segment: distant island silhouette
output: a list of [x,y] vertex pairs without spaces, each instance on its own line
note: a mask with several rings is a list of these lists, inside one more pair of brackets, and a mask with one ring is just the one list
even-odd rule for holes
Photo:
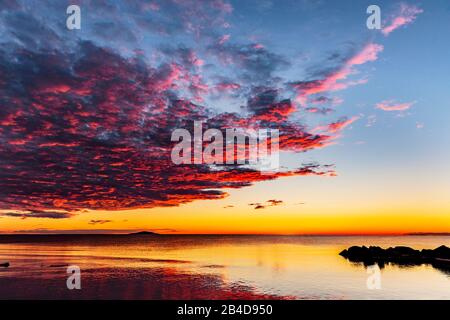
[[158,236],[162,235],[154,232],[146,231],[139,231],[141,232],[137,232],[126,234],[129,235],[141,235],[154,236],[156,235]]
[[239,236],[290,236],[294,237],[298,236],[313,237],[327,237],[331,236],[336,237],[373,236],[450,236],[450,233],[443,232],[439,233],[427,232],[404,233],[392,234],[363,234],[365,233],[357,234],[296,234],[292,235],[278,234],[243,234],[239,233],[233,234],[225,233],[227,234],[213,233],[209,234],[181,233],[159,233],[151,231],[119,230],[121,232],[107,232],[110,230],[96,230],[92,231],[88,230],[77,230],[73,231],[69,230],[62,230],[59,232],[56,230],[49,232],[45,231],[41,232],[30,230],[29,232],[23,231],[19,232],[5,233],[0,232],[0,237],[43,236],[118,236],[141,235],[148,235],[169,236],[173,235],[177,236],[184,235],[190,235],[207,236],[216,235]]

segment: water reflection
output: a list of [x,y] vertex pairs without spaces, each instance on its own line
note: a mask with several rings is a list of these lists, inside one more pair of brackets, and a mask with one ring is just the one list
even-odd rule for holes
[[[212,299],[262,299],[266,298],[297,299],[419,299],[423,298],[450,299],[450,281],[447,274],[427,265],[404,268],[393,264],[386,264],[382,269],[383,289],[369,291],[366,286],[367,273],[363,264],[349,262],[337,254],[350,245],[377,245],[384,246],[405,245],[417,248],[430,248],[449,243],[450,237],[304,237],[262,236],[188,236],[142,237],[110,236],[25,237],[7,238],[0,236],[0,261],[10,261],[11,267],[0,269],[0,298],[32,298],[51,299],[55,298],[98,299]],[[82,270],[82,288],[79,292],[67,291],[65,284],[67,277],[65,270],[68,265],[79,265]]]

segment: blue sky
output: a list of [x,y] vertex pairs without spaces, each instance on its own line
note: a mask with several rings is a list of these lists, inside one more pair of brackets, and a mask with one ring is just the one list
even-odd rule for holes
[[[450,143],[449,44],[450,4],[446,1],[269,1],[181,0],[159,1],[75,1],[81,8],[82,30],[66,30],[66,4],[59,1],[29,1],[9,0],[0,5],[0,26],[2,103],[8,106],[0,116],[6,181],[0,199],[4,219],[28,217],[65,219],[80,215],[81,211],[147,209],[181,205],[195,200],[216,199],[219,207],[228,193],[240,205],[262,195],[262,188],[273,191],[272,197],[291,204],[304,196],[311,206],[310,213],[352,207],[364,213],[384,202],[383,212],[390,206],[401,211],[414,209],[416,214],[424,214],[432,208],[442,214],[448,213]],[[175,169],[169,164],[162,165],[156,150],[167,152],[171,129],[200,118],[216,126],[245,125],[279,128],[285,136],[281,163],[287,166],[290,178],[270,179],[249,178],[239,167],[234,176],[225,168],[220,179],[208,168]],[[367,7],[376,3],[381,9],[382,30],[370,30],[366,27]],[[63,165],[68,182],[52,185],[47,181],[61,178],[61,171],[40,171],[31,165],[36,158],[49,169],[59,160]],[[27,186],[27,180],[11,179],[18,172],[35,178],[36,186]],[[151,165],[135,155],[148,147]],[[173,178],[176,182],[163,187],[153,181]],[[97,156],[100,151],[89,149],[97,145],[103,154],[112,154],[111,158]],[[130,187],[112,183],[115,179],[129,181]],[[144,184],[139,174],[152,171]],[[97,167],[107,171],[98,177]],[[199,174],[203,181],[190,181]],[[324,208],[321,198],[331,205]],[[10,163],[14,156],[20,165]]]

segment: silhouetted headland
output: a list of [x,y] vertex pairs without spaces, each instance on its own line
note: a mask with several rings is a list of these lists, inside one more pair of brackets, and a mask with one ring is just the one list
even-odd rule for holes
[[352,262],[361,262],[365,265],[369,265],[378,264],[382,268],[385,263],[391,263],[399,265],[413,265],[430,264],[434,267],[439,269],[450,270],[450,248],[443,245],[435,249],[430,249],[416,250],[412,248],[403,246],[391,247],[384,249],[377,246],[361,247],[357,246],[353,246],[340,252],[340,255]]

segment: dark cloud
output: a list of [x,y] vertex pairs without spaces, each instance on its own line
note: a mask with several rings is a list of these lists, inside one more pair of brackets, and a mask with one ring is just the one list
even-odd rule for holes
[[257,87],[253,89],[253,96],[248,99],[247,108],[252,112],[256,114],[261,114],[266,112],[269,107],[277,102],[278,96],[278,90],[266,87]]
[[210,47],[210,52],[216,56],[223,65],[233,65],[238,67],[240,71],[240,77],[247,82],[251,82],[256,85],[269,84],[273,85],[274,81],[277,80],[274,73],[290,66],[290,63],[283,56],[270,51],[264,47],[258,46],[254,44],[239,44],[227,42],[222,44],[215,44]]
[[247,110],[251,112],[254,116],[254,119],[270,123],[277,123],[286,122],[290,114],[294,112],[295,108],[289,99],[280,100],[278,96],[278,91],[279,90],[267,87],[255,87],[252,91],[252,96],[248,99],[247,106]]
[[95,34],[97,36],[101,38],[110,42],[118,42],[133,43],[137,41],[136,36],[132,30],[125,25],[116,22],[104,21],[100,21],[102,22],[97,22],[93,24],[92,30]]
[[112,222],[112,220],[91,220],[90,219],[89,224],[93,225],[100,224],[104,224]]
[[[119,45],[126,51],[131,45],[138,46],[136,40],[162,35],[175,36],[187,34],[195,38],[207,41],[216,37],[219,30],[223,30],[228,23],[226,19],[233,10],[231,4],[220,0],[208,1],[184,0],[150,1],[138,1],[132,0],[119,2],[112,0],[93,0],[75,1],[69,4],[81,5],[82,13],[82,30],[75,32],[68,32],[65,26],[65,11],[69,3],[53,0],[46,1],[42,4],[23,0],[1,0],[0,5],[0,13],[5,13],[0,19],[0,27],[3,23],[8,30],[8,37],[18,40],[32,48],[56,47],[60,48],[68,44],[60,41],[63,37],[68,43],[80,39],[98,42],[111,47]],[[5,35],[1,35],[3,41]]]
[[249,206],[253,206],[254,208],[254,209],[258,210],[259,209],[263,209],[266,207],[260,203],[250,203]]
[[330,108],[324,108],[312,107],[308,107],[304,110],[310,113],[325,115],[326,115],[335,111],[334,109]]
[[169,60],[175,61],[187,69],[191,69],[195,67],[201,66],[202,62],[197,55],[193,49],[182,45],[178,45],[180,46],[174,47],[166,46],[161,48],[161,52],[165,55],[171,59]]
[[[46,24],[28,12],[15,10],[14,11],[8,12],[3,16],[0,23],[4,24],[7,34],[29,48],[44,48],[48,49],[63,45],[62,44],[61,40],[57,33]],[[4,33],[2,37],[6,37]]]
[[[225,198],[227,188],[242,188],[258,182],[290,176],[313,175],[334,175],[333,168],[317,164],[305,164],[296,169],[267,174],[239,165],[210,166],[204,165],[174,165],[169,157],[174,143],[169,140],[174,129],[185,128],[192,132],[193,121],[204,121],[204,128],[227,128],[278,129],[280,133],[280,150],[301,152],[326,146],[340,130],[351,123],[353,119],[344,118],[323,127],[326,132],[321,134],[290,118],[296,110],[294,101],[286,97],[286,82],[277,78],[276,73],[291,65],[284,57],[259,44],[235,44],[230,40],[218,44],[215,27],[224,25],[233,8],[229,3],[219,0],[204,2],[189,0],[156,1],[152,2],[128,1],[120,9],[111,1],[89,1],[89,14],[99,19],[86,19],[86,28],[96,34],[79,32],[69,41],[62,28],[55,28],[55,21],[40,20],[27,11],[19,10],[16,1],[9,0],[0,6],[12,11],[2,11],[0,57],[0,210],[5,210],[0,215],[16,217],[67,218],[86,209],[114,210],[176,206],[196,200]],[[165,46],[155,45],[164,56],[156,62],[135,49],[115,44],[116,50],[106,47],[113,37],[122,44],[132,44],[146,32],[147,28],[164,33],[186,32],[208,46],[201,54],[212,54],[214,62],[218,60],[234,71],[227,74],[209,75],[212,82],[203,79],[202,68],[211,73],[217,71],[212,63],[204,66],[198,52],[171,39]],[[306,95],[318,93],[325,95],[338,84],[327,79],[337,74],[327,72],[323,78],[288,83],[287,87]],[[227,112],[219,113],[206,103],[208,96],[222,97],[229,93],[246,101],[245,114]],[[373,60],[373,50],[366,51],[364,55],[346,61],[347,69],[338,69],[344,77],[350,74],[350,66]],[[276,202],[268,202],[254,206],[268,207]],[[93,225],[109,220],[92,220]],[[333,103],[317,99],[319,104]]]
[[168,35],[172,36],[181,33],[187,33],[192,35],[197,38],[215,38],[217,29],[223,29],[227,22],[226,18],[233,10],[231,4],[226,1],[219,0],[207,1],[185,0],[170,0],[168,1],[154,1],[150,4],[142,1],[132,1],[128,4],[127,9],[131,14],[137,25],[141,28],[163,35]]
[[5,10],[17,10],[21,8],[21,5],[15,0],[2,0],[0,3],[0,12],[4,11]]
[[23,219],[30,218],[40,218],[59,219],[71,218],[74,215],[68,212],[54,211],[40,211],[26,210],[28,211],[8,212],[0,212],[0,216],[14,217],[18,217]]
[[342,117],[338,120],[332,123],[331,123],[327,126],[327,130],[330,132],[336,132],[341,130],[346,127],[350,125],[354,122],[360,118],[356,117],[347,118],[349,117]]
[[284,203],[282,200],[271,199],[269,200],[268,200],[264,203],[250,203],[249,206],[253,206],[255,210],[264,209],[268,207],[278,206]]
[[270,199],[272,200],[268,200],[267,203],[268,203],[272,206],[277,206],[283,204],[283,201],[282,200]]
[[[46,217],[69,217],[71,212],[83,209],[100,209],[111,210],[178,205],[195,200],[224,198],[226,194],[222,189],[246,187],[255,182],[295,175],[330,174],[328,169],[324,170],[319,166],[305,166],[295,170],[268,175],[238,166],[225,166],[219,171],[204,165],[173,165],[170,158],[171,147],[170,136],[175,127],[191,129],[194,120],[204,120],[210,128],[261,126],[262,120],[230,114],[213,115],[205,108],[177,97],[178,81],[186,71],[174,63],[151,68],[138,57],[124,58],[111,50],[99,47],[89,42],[81,42],[75,52],[45,51],[32,52],[21,48],[14,51],[0,47],[0,65],[1,73],[0,102],[3,107],[0,111],[0,209],[28,211],[21,216],[39,216],[36,210],[45,211],[56,210],[67,211],[66,216],[58,212],[52,214],[45,212]],[[282,148],[304,150],[315,147],[326,141],[328,137],[307,133],[303,127],[286,122],[277,124],[288,135],[279,142]]]

